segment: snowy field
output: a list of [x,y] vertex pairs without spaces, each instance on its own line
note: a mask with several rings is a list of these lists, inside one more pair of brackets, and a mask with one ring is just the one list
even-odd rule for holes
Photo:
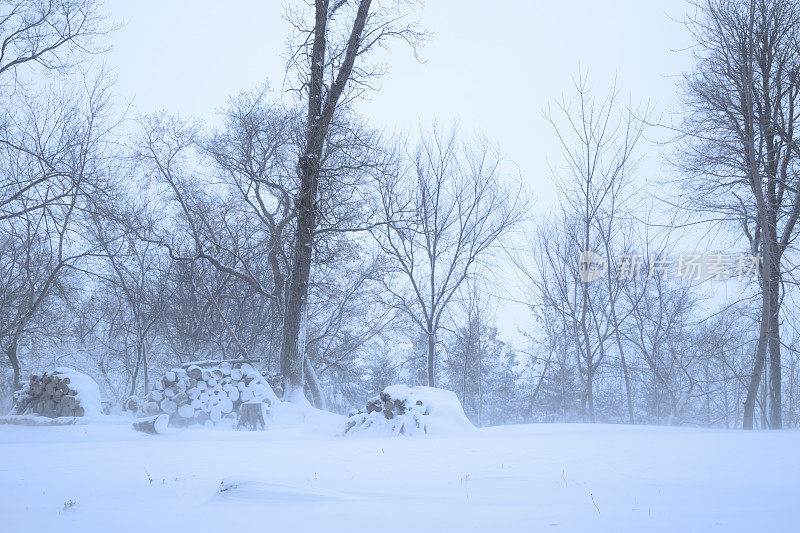
[[157,437],[141,434],[121,424],[97,424],[81,426],[51,427],[0,426],[0,514],[5,532],[78,532],[363,531],[791,531],[800,511],[800,431],[758,432],[599,425],[539,425],[490,428],[459,438],[332,438],[303,429],[252,433],[188,429]]

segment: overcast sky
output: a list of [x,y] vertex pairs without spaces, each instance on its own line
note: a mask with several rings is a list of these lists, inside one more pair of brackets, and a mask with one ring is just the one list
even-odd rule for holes
[[[682,21],[688,8],[685,0],[619,0],[612,2],[589,0],[533,1],[527,0],[428,0],[420,17],[423,28],[433,34],[420,51],[422,62],[416,61],[407,46],[395,46],[388,61],[390,70],[368,101],[359,104],[358,111],[379,128],[414,131],[436,119],[445,123],[457,120],[463,130],[483,132],[509,162],[515,165],[541,211],[554,199],[549,167],[561,164],[561,157],[544,116],[547,106],[570,94],[572,79],[580,67],[589,73],[590,84],[598,94],[606,92],[615,78],[624,97],[651,105],[661,117],[675,108],[678,76],[690,66],[687,48],[690,41]],[[268,81],[279,91],[283,82],[289,28],[281,16],[288,0],[107,0],[109,17],[122,26],[108,38],[112,48],[105,62],[118,77],[117,93],[121,102],[132,102],[130,117],[161,110],[211,121],[228,97]],[[497,314],[502,329],[509,333],[517,326],[525,327],[526,312],[508,305]],[[648,144],[641,170],[650,179],[662,170],[658,149]]]

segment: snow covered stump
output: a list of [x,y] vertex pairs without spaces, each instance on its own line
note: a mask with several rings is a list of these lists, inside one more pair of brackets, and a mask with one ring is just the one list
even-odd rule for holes
[[90,377],[71,368],[61,367],[51,372],[38,375],[31,375],[29,380],[14,396],[14,406],[12,410],[13,415],[35,414],[50,418],[69,417],[98,417],[102,412],[99,388],[96,382]]
[[253,431],[264,430],[267,428],[268,413],[268,403],[261,401],[251,401],[242,403],[239,409],[239,419],[237,429]]
[[412,435],[420,433],[441,435],[468,432],[475,429],[466,416],[456,395],[450,391],[430,387],[395,385],[386,388],[376,397],[367,402],[366,409],[353,414],[348,418],[343,432],[345,436],[364,434],[377,436]]

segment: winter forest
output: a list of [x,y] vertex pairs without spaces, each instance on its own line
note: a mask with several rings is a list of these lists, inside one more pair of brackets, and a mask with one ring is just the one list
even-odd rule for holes
[[[258,518],[301,531],[422,530],[468,531],[509,530],[792,530],[799,523],[791,502],[799,495],[800,395],[800,249],[800,13],[796,0],[676,0],[648,8],[637,2],[533,4],[405,0],[318,0],[128,3],[117,0],[0,0],[0,451],[0,507],[14,531],[141,529],[139,510],[148,508],[149,529],[250,527]],[[632,59],[657,49],[646,75]],[[626,54],[594,59],[618,42]],[[407,507],[410,522],[394,518],[396,504]],[[104,496],[89,490],[96,482],[109,488]]]

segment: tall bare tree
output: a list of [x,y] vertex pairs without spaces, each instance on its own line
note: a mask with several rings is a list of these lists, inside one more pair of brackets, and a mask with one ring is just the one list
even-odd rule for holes
[[300,184],[294,200],[297,216],[284,320],[281,353],[281,372],[284,376],[287,399],[302,400],[305,316],[319,211],[317,200],[320,178],[320,168],[329,128],[335,116],[367,87],[368,80],[378,72],[365,63],[365,56],[391,38],[401,38],[414,44],[420,34],[407,21],[402,9],[403,2],[387,2],[385,7],[380,1],[364,0],[355,1],[329,0],[314,0],[312,18],[298,17],[294,19],[300,42],[292,59],[299,73],[303,98],[306,104],[306,116],[303,139],[298,155],[297,168]]
[[[581,409],[589,421],[595,421],[595,377],[608,355],[616,349],[624,375],[629,422],[634,422],[630,380],[621,329],[632,308],[622,306],[623,284],[611,267],[619,256],[629,252],[630,224],[625,220],[630,182],[636,165],[635,150],[643,132],[643,122],[632,108],[622,109],[616,88],[612,88],[603,99],[595,99],[588,88],[586,76],[581,73],[574,83],[576,96],[574,101],[566,101],[559,106],[559,112],[547,116],[561,145],[565,161],[564,170],[557,170],[554,177],[560,191],[560,212],[542,225],[531,243],[536,253],[532,266],[527,258],[516,259],[517,265],[534,290],[535,298],[553,312],[539,311],[542,315],[563,322],[560,327],[549,326],[549,333],[566,332],[570,337],[584,391],[581,400]],[[608,266],[607,274],[596,280],[581,278],[577,262],[582,252],[592,252]]]
[[800,6],[791,0],[709,0],[696,3],[698,16],[689,23],[697,42],[696,53],[697,67],[685,78],[687,117],[682,127],[684,140],[679,161],[688,179],[684,180],[689,207],[714,220],[740,229],[754,255],[760,255],[761,324],[747,398],[744,407],[743,427],[752,428],[756,398],[768,358],[770,428],[781,428],[781,352],[780,329],[781,289],[786,268],[781,262],[796,237],[796,224],[800,209],[797,136],[796,129],[800,115],[800,47]]
[[498,251],[503,239],[525,215],[526,205],[520,191],[503,180],[499,158],[483,138],[471,143],[460,142],[454,129],[446,135],[436,128],[409,157],[402,155],[394,171],[386,173],[379,181],[383,211],[381,225],[374,233],[381,248],[389,256],[401,278],[398,287],[388,282],[386,288],[391,299],[390,304],[405,314],[416,324],[427,339],[427,380],[430,387],[436,384],[437,335],[447,308],[464,282],[476,274],[480,266],[492,267],[492,253]]

